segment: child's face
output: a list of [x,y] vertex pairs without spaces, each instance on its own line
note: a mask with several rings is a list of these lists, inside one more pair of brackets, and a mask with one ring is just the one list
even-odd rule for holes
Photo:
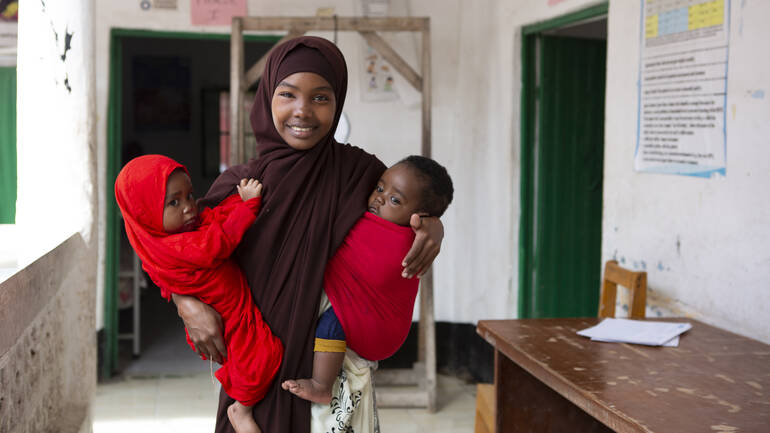
[[370,196],[368,202],[368,211],[384,219],[403,226],[409,225],[412,213],[416,213],[420,204],[423,181],[414,174],[413,170],[404,164],[398,164],[387,169],[378,182],[374,191]]
[[272,117],[275,128],[283,140],[291,147],[298,150],[305,150],[313,148],[330,130],[333,122],[336,109],[336,100],[333,88],[324,78],[317,74],[309,72],[299,72],[288,76],[279,83],[274,92],[271,104]]
[[169,177],[167,182],[163,216],[163,229],[168,233],[176,233],[194,230],[196,226],[198,212],[196,203],[192,193],[192,185],[189,176],[181,170],[176,170]]

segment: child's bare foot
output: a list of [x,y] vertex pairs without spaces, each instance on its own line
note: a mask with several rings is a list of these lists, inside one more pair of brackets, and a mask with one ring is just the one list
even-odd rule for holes
[[331,401],[331,386],[326,386],[312,379],[298,379],[296,380],[287,380],[282,383],[282,388],[306,400],[321,404],[329,404]]
[[263,433],[254,420],[250,406],[246,406],[237,401],[230,405],[227,410],[228,417],[236,433]]

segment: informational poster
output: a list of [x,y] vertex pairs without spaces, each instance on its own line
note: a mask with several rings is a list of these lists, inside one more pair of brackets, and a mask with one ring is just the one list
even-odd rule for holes
[[726,174],[726,105],[728,64],[730,0],[642,0],[642,25],[639,84],[638,133],[635,154],[635,169],[639,171],[707,177]]
[[17,39],[18,31],[18,0],[0,0],[0,67],[16,66]]
[[194,25],[230,25],[234,16],[246,16],[247,12],[247,4],[246,0],[190,0],[191,16],[191,23]]
[[[384,60],[376,50],[364,42],[362,46],[363,47],[361,68],[362,76],[362,100],[367,101],[385,101],[398,99],[397,85],[395,83],[395,71],[389,63]],[[389,16],[390,10],[390,0],[360,0],[363,11],[363,16],[370,17],[385,17]]]

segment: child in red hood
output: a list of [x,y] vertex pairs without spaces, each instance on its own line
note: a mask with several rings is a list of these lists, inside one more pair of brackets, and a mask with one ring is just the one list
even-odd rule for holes
[[[279,368],[283,355],[283,344],[270,330],[252,299],[250,290],[239,267],[230,257],[244,233],[254,222],[260,205],[262,185],[254,179],[242,179],[237,192],[212,209],[206,208],[199,213],[192,193],[192,185],[186,167],[169,158],[159,155],[144,155],[130,161],[119,173],[115,186],[115,196],[122,213],[129,241],[143,263],[143,268],[160,289],[163,297],[169,300],[172,293],[194,296],[213,307],[222,316],[227,355],[216,375],[227,394],[237,400],[228,409],[228,417],[238,433],[261,432],[253,418],[251,407],[263,397]],[[188,343],[195,349],[188,335]]]

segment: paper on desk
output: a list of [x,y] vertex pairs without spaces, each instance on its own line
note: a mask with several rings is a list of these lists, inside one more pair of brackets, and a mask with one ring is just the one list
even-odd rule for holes
[[597,325],[577,332],[579,335],[591,338],[592,340],[610,342],[621,342],[654,346],[674,346],[678,345],[678,336],[692,327],[690,323],[641,321],[635,320],[607,318]]

